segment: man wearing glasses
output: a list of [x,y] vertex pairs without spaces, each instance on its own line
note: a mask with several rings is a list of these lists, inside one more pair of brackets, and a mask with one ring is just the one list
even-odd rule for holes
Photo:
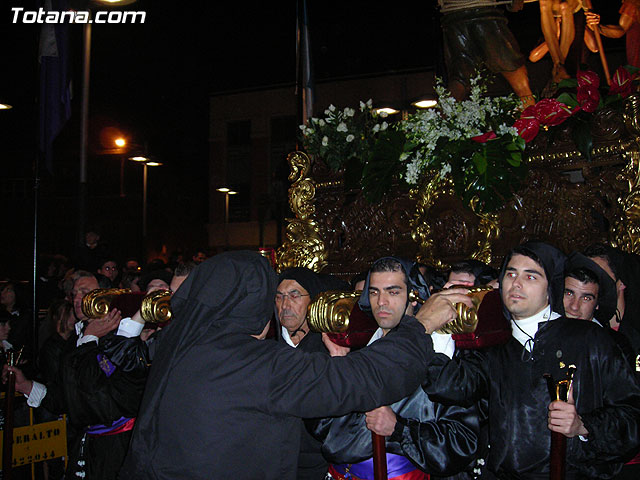
[[[275,305],[278,319],[280,323],[283,340],[295,349],[306,336],[305,344],[311,341],[321,347],[320,334],[308,336],[309,330],[307,318],[307,308],[315,296],[322,291],[322,283],[316,273],[304,267],[295,267],[287,270],[280,274],[275,299]],[[305,345],[305,350],[309,350]]]

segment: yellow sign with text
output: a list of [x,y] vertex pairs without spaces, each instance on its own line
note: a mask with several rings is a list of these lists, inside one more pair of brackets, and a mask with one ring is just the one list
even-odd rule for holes
[[[66,423],[64,419],[33,425],[13,428],[13,466],[19,466],[65,456],[67,455],[66,432]],[[0,450],[2,447],[2,435],[0,432]],[[0,454],[0,469],[2,459]]]

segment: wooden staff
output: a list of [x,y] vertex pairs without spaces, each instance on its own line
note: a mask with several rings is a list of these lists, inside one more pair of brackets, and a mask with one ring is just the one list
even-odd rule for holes
[[[562,433],[551,431],[550,465],[549,472],[549,480],[565,480],[566,453],[566,438]],[[553,401],[559,400],[558,395],[558,390],[557,385],[551,374],[544,374],[551,399]]]
[[385,437],[372,432],[373,455],[374,473],[374,480],[388,480],[387,470],[386,453]]
[[[600,57],[603,69],[607,83],[610,87],[611,83],[611,79],[607,61],[603,47],[601,36],[597,27],[593,31]],[[586,12],[592,12],[593,10],[591,0],[583,0],[583,10]]]

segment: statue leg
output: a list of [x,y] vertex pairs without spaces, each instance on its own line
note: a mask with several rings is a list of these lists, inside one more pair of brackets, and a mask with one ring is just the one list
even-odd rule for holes
[[452,97],[457,101],[461,101],[465,99],[468,93],[467,88],[460,82],[456,80],[453,80],[448,83],[448,89],[451,93]]
[[575,27],[573,15],[573,5],[569,2],[565,2],[561,4],[561,15],[562,21],[561,25],[560,48],[560,56],[561,64],[564,64],[571,46],[575,38]]
[[524,65],[513,71],[504,71],[500,72],[509,83],[514,91],[520,98],[522,102],[523,109],[536,103],[529,85],[528,74],[525,66]]
[[565,69],[562,62],[560,47],[558,40],[558,32],[553,13],[553,3],[559,0],[540,0],[541,28],[551,56],[554,65],[552,74],[554,82],[558,82],[563,79],[570,78]]

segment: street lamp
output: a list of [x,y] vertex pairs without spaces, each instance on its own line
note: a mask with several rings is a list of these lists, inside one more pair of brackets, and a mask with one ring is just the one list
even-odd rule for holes
[[239,193],[234,191],[227,187],[221,187],[216,189],[216,190],[225,194],[225,244],[227,251],[229,247],[229,234],[228,230],[229,218],[229,195],[233,195]]
[[134,156],[129,158],[129,160],[143,164],[143,214],[142,212],[143,220],[143,243],[145,243],[147,234],[147,196],[148,174],[148,167],[155,167],[164,165],[160,162],[154,161],[148,157],[144,156]]

